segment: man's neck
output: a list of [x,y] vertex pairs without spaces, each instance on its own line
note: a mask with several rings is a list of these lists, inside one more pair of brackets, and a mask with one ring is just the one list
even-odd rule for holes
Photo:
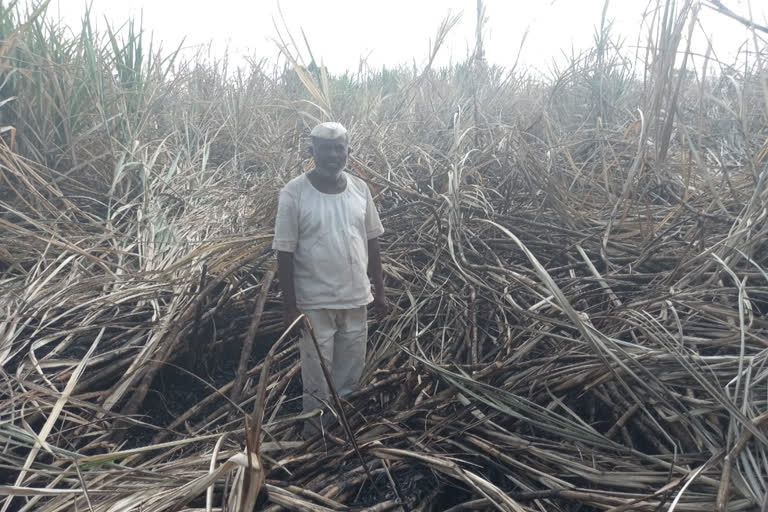
[[321,192],[331,194],[342,193],[346,188],[346,178],[342,172],[335,176],[329,176],[321,173],[314,169],[308,174],[308,177],[313,186]]

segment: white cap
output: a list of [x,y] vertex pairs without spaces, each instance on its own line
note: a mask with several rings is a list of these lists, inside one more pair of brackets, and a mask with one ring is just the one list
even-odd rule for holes
[[340,123],[334,122],[325,122],[314,127],[311,133],[311,137],[316,138],[333,140],[347,134],[347,130]]

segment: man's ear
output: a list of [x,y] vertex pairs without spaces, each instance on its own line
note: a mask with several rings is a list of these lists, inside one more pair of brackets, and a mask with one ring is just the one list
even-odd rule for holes
[[308,148],[308,152],[310,156],[314,157],[314,149],[313,145],[310,145]]

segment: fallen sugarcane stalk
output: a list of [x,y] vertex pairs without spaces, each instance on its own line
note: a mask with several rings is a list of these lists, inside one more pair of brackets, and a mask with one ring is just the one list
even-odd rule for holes
[[244,382],[249,358],[252,351],[253,342],[258,330],[269,290],[276,272],[274,267],[268,270],[263,279],[260,294],[255,306],[251,323],[243,345],[234,383],[231,392],[231,400],[236,403],[239,403],[243,389]]

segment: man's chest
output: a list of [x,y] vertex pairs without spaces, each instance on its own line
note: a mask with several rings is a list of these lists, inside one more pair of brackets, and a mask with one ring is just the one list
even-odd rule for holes
[[353,193],[349,193],[342,196],[324,195],[318,195],[308,198],[299,205],[298,219],[299,229],[299,238],[313,237],[330,232],[356,232],[361,235],[365,232],[366,203],[365,198]]

